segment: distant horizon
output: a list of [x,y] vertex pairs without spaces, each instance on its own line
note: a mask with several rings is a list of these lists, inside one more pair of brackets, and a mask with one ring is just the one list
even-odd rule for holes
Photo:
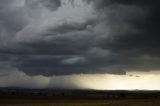
[[65,90],[69,90],[73,91],[71,90],[75,91],[73,90],[82,91],[160,91],[160,90],[155,90],[141,89],[112,89],[102,90],[88,89],[77,89],[79,88],[75,89],[74,88],[72,89],[68,88],[70,89],[64,88],[30,88],[22,87],[18,87],[14,86],[16,87],[10,86],[7,87],[0,87],[0,89],[12,89],[10,90],[15,89],[23,89],[21,90],[25,89],[28,90],[26,89],[31,90],[59,90],[59,91],[63,90],[61,91]]
[[[17,71],[15,75],[13,77],[12,73],[8,73],[9,76],[11,76],[10,79],[7,79],[8,77],[1,79],[1,82],[4,80],[6,82],[2,83],[0,83],[0,87],[17,87],[21,88],[40,89],[54,89],[52,88],[59,89],[79,89],[102,90],[159,90],[160,88],[160,87],[157,83],[157,81],[160,77],[160,73],[159,71],[143,72],[127,72],[127,73],[123,75],[105,74],[79,74],[54,76],[45,76],[39,75],[30,77],[24,73]],[[18,76],[20,78],[18,79],[13,79]],[[148,84],[152,84],[152,86],[150,85]],[[155,74],[152,73],[154,72]]]

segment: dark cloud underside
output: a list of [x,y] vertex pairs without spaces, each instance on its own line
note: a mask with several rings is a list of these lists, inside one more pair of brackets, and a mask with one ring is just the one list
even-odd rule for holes
[[30,75],[61,75],[83,73],[104,73],[123,74],[127,71],[132,70],[140,71],[159,70],[160,56],[160,33],[159,29],[160,21],[159,8],[160,2],[157,0],[78,0],[80,1],[72,0],[0,0],[0,67],[0,71],[17,69]]

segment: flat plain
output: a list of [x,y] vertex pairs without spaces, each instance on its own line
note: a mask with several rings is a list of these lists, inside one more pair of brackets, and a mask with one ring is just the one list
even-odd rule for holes
[[0,106],[160,106],[160,91],[101,91],[83,90],[41,90],[21,89],[0,89]]
[[157,100],[149,99],[125,99],[113,100],[109,99],[111,100],[9,100],[1,101],[0,106],[160,106],[160,102],[157,98]]

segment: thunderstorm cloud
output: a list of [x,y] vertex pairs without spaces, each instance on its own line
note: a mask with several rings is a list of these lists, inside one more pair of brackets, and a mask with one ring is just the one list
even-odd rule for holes
[[[43,77],[47,83],[53,82],[47,76],[61,75],[64,76],[76,74],[100,74],[104,73],[117,74],[124,74],[129,71],[135,70],[140,71],[160,70],[160,29],[159,31],[160,20],[159,8],[160,2],[156,0],[86,0],[0,0],[0,74],[1,77],[9,76],[5,71],[10,73],[11,75],[16,76],[16,71],[17,75],[24,76],[23,80],[26,84],[18,84],[21,85],[26,85],[28,81],[33,79],[33,85]],[[15,81],[9,85],[14,85]]]

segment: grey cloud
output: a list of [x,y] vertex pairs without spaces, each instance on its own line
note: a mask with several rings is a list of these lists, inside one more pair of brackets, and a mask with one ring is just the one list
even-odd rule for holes
[[[159,9],[157,0],[153,2],[151,1],[137,0],[133,1],[121,0],[122,1],[114,0],[86,0],[88,4],[81,2],[84,0],[77,2],[78,1],[48,0],[27,0],[21,3],[17,0],[10,2],[7,0],[1,0],[0,7],[1,8],[0,13],[0,62],[6,66],[1,68],[1,70],[10,67],[14,67],[27,74],[32,75],[54,75],[52,74],[61,75],[78,73],[104,73],[125,74],[125,70],[129,70],[133,69],[145,71],[146,70],[159,69],[159,36],[159,17],[158,13]],[[79,5],[74,5],[74,3],[82,3]],[[149,56],[149,58],[141,58],[145,56]],[[69,5],[70,1],[73,6]]]
[[56,10],[57,8],[61,6],[61,1],[59,0],[44,0],[46,1],[42,0],[41,1],[44,6],[52,11]]
[[[123,0],[119,1],[119,0],[101,0],[97,1],[88,1],[90,2],[94,2],[96,7],[95,9],[101,14],[104,13],[106,14],[102,17],[105,19],[104,22],[109,25],[110,30],[109,37],[108,37],[104,39],[99,43],[101,48],[110,50],[111,52],[118,53],[122,63],[125,62],[120,66],[124,69],[127,68],[126,70],[134,69],[139,70],[141,69],[146,70],[150,70],[155,68],[153,67],[159,68],[159,66],[155,63],[159,63],[159,58],[158,60],[159,55],[159,36],[158,38],[159,33],[158,26],[159,22],[158,18],[159,16],[158,12],[159,10],[159,6],[158,6],[160,2],[155,0],[156,1],[142,0],[129,0],[131,1]],[[152,58],[156,57],[158,59],[157,60],[151,59],[147,60],[145,59],[140,61],[140,60],[135,59],[145,55],[149,56]]]
[[[83,82],[84,78],[88,80],[90,79],[87,77],[91,77],[93,79],[89,74],[87,75],[70,75],[54,76],[48,76],[48,77],[41,75],[30,76],[25,74],[25,73],[20,71],[16,69],[14,70],[7,71],[3,72],[0,72],[0,87],[15,87],[30,88],[52,88],[69,89],[92,89],[87,86],[88,85],[83,85]],[[76,84],[79,83],[82,82],[81,84]]]
[[39,7],[39,10],[41,5],[52,11],[54,11],[60,7],[61,5],[61,1],[59,0],[44,0],[46,1],[42,0],[26,0],[26,5],[28,5],[32,8],[34,9],[38,7]]
[[61,61],[62,64],[81,64],[85,63],[86,59],[83,57],[79,57],[75,56],[75,57],[68,58]]

